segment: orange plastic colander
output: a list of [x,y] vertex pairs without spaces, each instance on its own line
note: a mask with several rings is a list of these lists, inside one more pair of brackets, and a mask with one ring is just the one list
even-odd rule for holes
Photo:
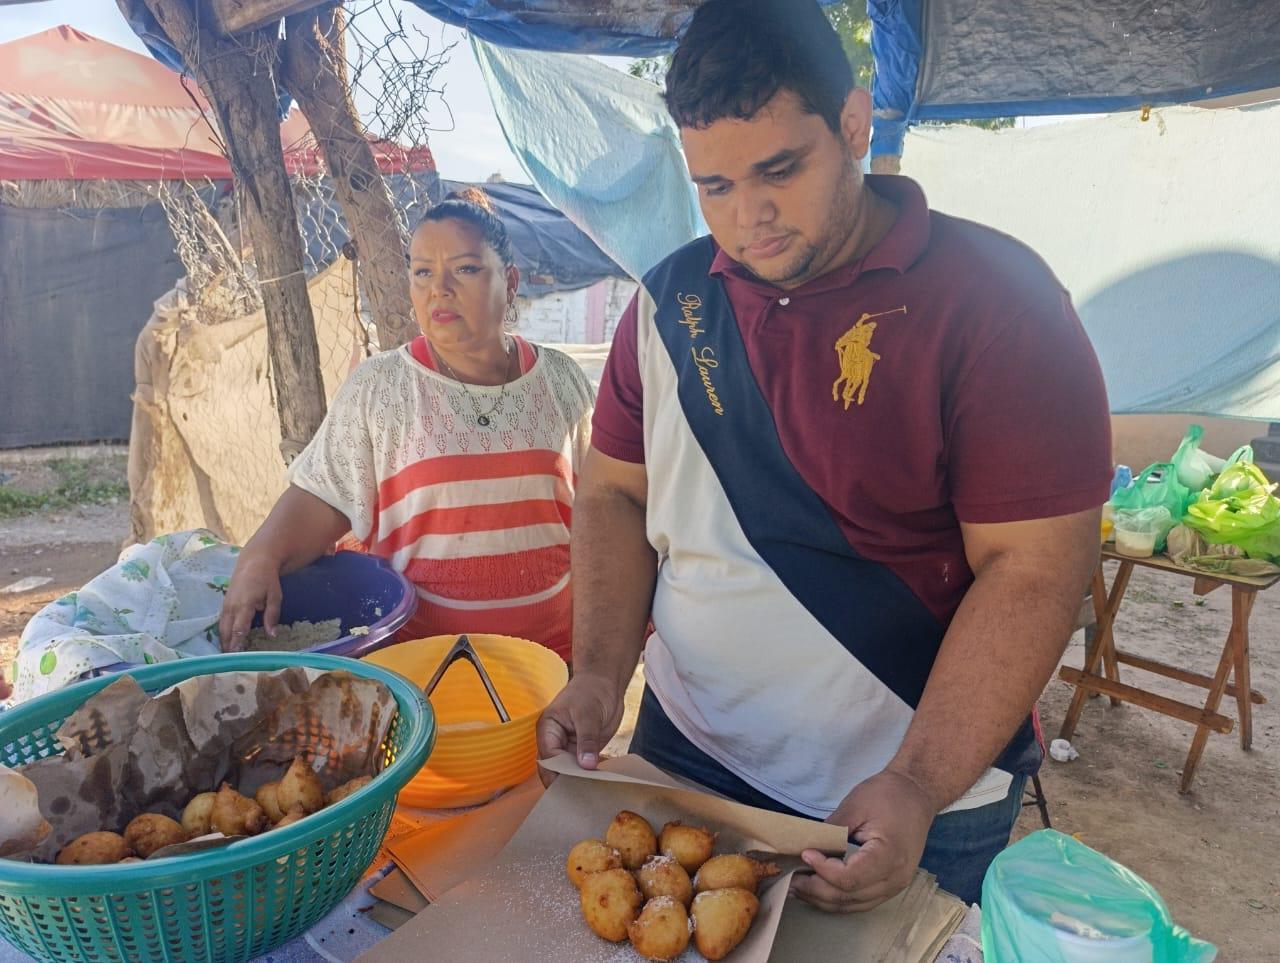
[[[533,642],[513,637],[477,634],[468,636],[511,719],[502,723],[475,667],[459,659],[448,668],[430,697],[437,724],[437,739],[429,760],[400,793],[400,804],[425,808],[454,808],[481,804],[531,776],[536,768],[536,722],[542,711],[568,682],[568,667],[552,650]],[[426,685],[460,638],[454,634],[406,642],[371,653],[362,660],[397,672],[420,686]]]

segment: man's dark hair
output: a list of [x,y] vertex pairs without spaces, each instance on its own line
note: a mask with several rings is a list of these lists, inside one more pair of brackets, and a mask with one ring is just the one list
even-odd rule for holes
[[679,128],[702,128],[722,119],[749,119],[783,89],[794,92],[808,112],[820,115],[834,133],[839,134],[842,108],[854,84],[852,69],[837,35],[815,0],[711,0],[696,9],[685,36],[680,41],[666,77],[665,99],[669,111]]

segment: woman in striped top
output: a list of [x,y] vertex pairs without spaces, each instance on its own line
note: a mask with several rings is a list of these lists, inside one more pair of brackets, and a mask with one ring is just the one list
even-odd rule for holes
[[260,610],[269,633],[279,620],[281,575],[311,563],[347,533],[365,550],[387,558],[417,586],[420,606],[402,637],[469,632],[506,634],[537,640],[568,660],[571,653],[571,599],[569,581],[569,531],[578,464],[588,448],[593,392],[585,375],[569,356],[510,334],[519,279],[508,234],[483,192],[472,188],[430,209],[414,233],[410,249],[411,295],[422,337],[363,362],[340,388],[318,433],[289,469],[287,490],[240,555],[222,611],[220,628],[225,650],[241,649],[254,615]]

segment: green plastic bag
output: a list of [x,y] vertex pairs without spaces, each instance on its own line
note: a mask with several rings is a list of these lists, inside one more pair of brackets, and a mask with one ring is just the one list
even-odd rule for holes
[[1241,446],[1228,459],[1224,460],[1205,451],[1200,446],[1204,434],[1202,426],[1192,423],[1171,460],[1179,482],[1194,495],[1210,486],[1215,476],[1219,474],[1228,466],[1242,460],[1252,462],[1254,458],[1253,448],[1248,445]]
[[1187,510],[1185,524],[1202,535],[1209,544],[1227,544],[1239,546],[1250,558],[1272,561],[1280,557],[1280,501],[1274,494],[1276,487],[1254,463],[1243,461],[1227,466],[1210,488],[1200,494]]
[[1203,437],[1203,427],[1192,423],[1171,460],[1179,482],[1192,492],[1198,492],[1208,487],[1214,476],[1222,471],[1226,464],[1223,460],[1211,455],[1200,448],[1200,443]]
[[1218,952],[1213,945],[1196,939],[1173,923],[1160,894],[1132,871],[1068,836],[1050,829],[1033,833],[1000,853],[988,869],[982,889],[982,947],[986,963],[1129,963],[1210,963]]
[[[1143,470],[1129,486],[1118,490],[1112,495],[1110,503],[1116,512],[1127,510],[1136,511],[1149,508],[1165,507],[1175,523],[1181,521],[1188,505],[1193,499],[1193,493],[1178,481],[1176,467],[1171,463],[1155,463]],[[1162,534],[1155,547],[1156,552],[1162,551],[1164,547],[1164,538]]]

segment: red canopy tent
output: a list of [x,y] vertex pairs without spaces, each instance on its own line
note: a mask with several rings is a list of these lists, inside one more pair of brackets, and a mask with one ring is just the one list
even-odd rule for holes
[[[111,180],[229,179],[232,174],[208,119],[214,115],[195,84],[152,59],[64,25],[0,45],[0,180]],[[322,171],[320,156],[306,119],[295,109],[280,127],[289,172],[310,174]],[[434,171],[434,161],[426,145],[409,149],[384,141],[374,141],[375,153],[383,173]]]

